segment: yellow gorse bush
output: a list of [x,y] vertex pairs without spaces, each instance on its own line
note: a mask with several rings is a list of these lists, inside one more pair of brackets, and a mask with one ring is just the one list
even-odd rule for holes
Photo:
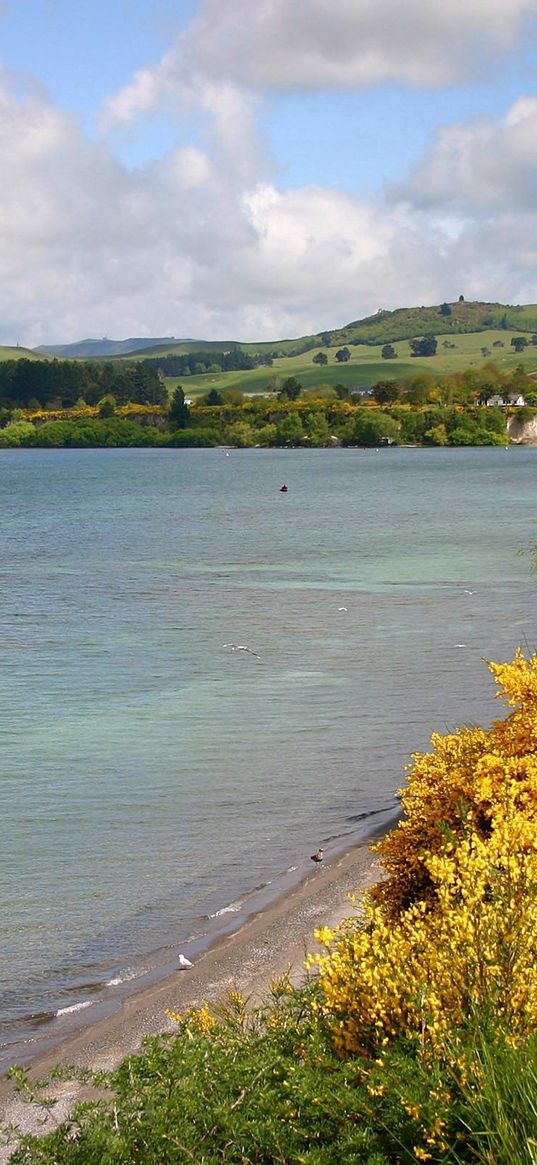
[[395,916],[415,901],[431,897],[433,889],[427,858],[441,851],[450,832],[460,837],[466,833],[466,816],[472,814],[472,827],[483,837],[489,834],[494,813],[505,797],[530,820],[537,821],[537,654],[527,659],[519,648],[512,663],[488,665],[499,687],[497,695],[515,710],[504,721],[495,721],[488,730],[464,727],[453,733],[432,736],[433,752],[414,755],[406,787],[400,793],[405,818],[375,847],[388,877],[373,890],[373,897]]
[[495,722],[488,731],[464,728],[445,737],[433,736],[434,753],[417,757],[403,799],[406,817],[378,847],[388,874],[386,881],[365,899],[363,923],[347,922],[332,934],[324,929],[316,935],[328,953],[309,958],[319,975],[319,1010],[329,1023],[337,1050],[342,1056],[373,1048],[399,1035],[416,1040],[424,1047],[439,1048],[448,1033],[483,1009],[491,1009],[515,1040],[537,1026],[537,656],[526,660],[519,650],[512,664],[490,664],[502,696],[514,710],[504,722]]
[[429,857],[426,865],[437,897],[433,909],[425,901],[414,903],[395,920],[388,918],[379,905],[370,901],[365,907],[365,924],[359,928],[347,925],[330,936],[322,935],[329,952],[324,956],[312,956],[311,962],[318,965],[323,1015],[328,1017],[337,1050],[344,1055],[368,1049],[380,1041],[401,1035],[435,1046],[444,1039],[447,1030],[462,1024],[476,1010],[493,1007],[515,1038],[537,1025],[537,844],[533,830],[520,813],[514,813],[496,826],[486,841],[473,831],[458,844],[448,844],[441,855]]

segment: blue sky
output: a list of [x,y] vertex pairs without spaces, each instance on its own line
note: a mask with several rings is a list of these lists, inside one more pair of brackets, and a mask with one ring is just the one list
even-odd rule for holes
[[256,0],[5,0],[0,5],[0,130],[4,175],[0,190],[0,251],[4,257],[0,341],[34,344],[99,335],[195,335],[206,338],[276,338],[342,324],[377,309],[454,298],[463,287],[466,298],[522,302],[537,301],[537,96],[537,0],[427,0]]

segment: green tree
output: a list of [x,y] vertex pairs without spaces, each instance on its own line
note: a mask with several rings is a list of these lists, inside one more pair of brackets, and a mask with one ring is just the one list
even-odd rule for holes
[[351,443],[366,446],[378,446],[382,444],[394,444],[398,442],[400,429],[399,423],[388,414],[378,410],[363,409],[359,411],[354,424],[353,439]]
[[397,357],[397,353],[395,349],[392,344],[388,343],[383,346],[381,351],[381,355],[383,359],[392,359]]
[[281,399],[285,398],[291,401],[298,399],[302,389],[302,384],[295,377],[292,377],[285,379],[278,394]]
[[284,445],[297,446],[302,443],[303,433],[303,428],[301,418],[297,414],[293,413],[280,418],[277,423],[277,427],[278,445]]
[[322,447],[328,443],[329,429],[324,410],[315,410],[307,415],[304,419],[303,425],[305,438],[309,438],[309,443],[314,447]]
[[406,379],[404,383],[405,396],[408,403],[419,405],[426,403],[428,399],[429,394],[435,383],[434,379],[428,372],[422,372]]
[[341,362],[345,362],[349,361],[351,357],[351,352],[346,346],[336,351],[335,356],[336,361]]
[[205,405],[211,407],[215,406],[219,406],[223,404],[223,399],[221,395],[218,390],[213,388],[209,392],[205,398],[203,402]]
[[523,336],[512,337],[510,344],[518,354],[519,353],[522,352],[528,344],[527,338]]
[[109,418],[113,416],[115,412],[116,404],[115,398],[111,395],[101,398],[98,404],[99,418]]
[[251,425],[244,421],[239,420],[226,427],[224,434],[225,443],[238,448],[246,448],[251,447],[255,444],[256,436],[255,431]]
[[4,429],[0,430],[0,447],[17,447],[23,445],[30,444],[33,437],[36,431],[34,425],[30,422],[21,420],[8,424]]
[[177,386],[173,395],[169,411],[169,424],[172,429],[181,429],[186,427],[189,417],[189,409],[185,402],[184,392],[180,386]]
[[443,423],[429,429],[423,434],[423,443],[439,447],[447,446],[449,441],[445,426]]
[[385,404],[397,401],[401,395],[401,386],[397,381],[391,380],[382,380],[373,385],[372,392],[374,398],[378,404]]
[[445,301],[440,308],[440,314],[445,317],[451,316],[452,312],[450,305]]
[[312,358],[312,362],[318,365],[326,365],[328,362],[328,357],[324,352],[320,351]]
[[437,339],[433,336],[422,337],[410,340],[409,344],[411,351],[411,355],[414,357],[422,357],[433,356],[436,354],[437,346]]
[[264,448],[273,446],[277,444],[278,432],[276,425],[273,423],[268,423],[257,430],[256,435],[257,443]]

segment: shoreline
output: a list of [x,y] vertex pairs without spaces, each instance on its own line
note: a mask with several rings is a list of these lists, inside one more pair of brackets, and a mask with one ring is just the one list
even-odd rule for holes
[[[303,978],[305,954],[315,949],[314,930],[321,926],[333,927],[344,918],[356,914],[356,906],[348,900],[350,894],[366,890],[379,879],[379,862],[369,847],[386,832],[380,829],[347,850],[327,859],[322,866],[314,866],[307,876],[284,896],[273,902],[230,934],[220,937],[199,956],[192,968],[177,971],[125,1000],[118,1012],[78,1031],[57,1044],[54,1049],[37,1056],[28,1066],[29,1077],[34,1081],[48,1076],[54,1067],[69,1066],[106,1071],[112,1070],[128,1055],[139,1051],[144,1037],[175,1030],[176,1025],[165,1015],[167,1008],[179,1011],[224,997],[232,988],[258,1001],[268,993],[271,981],[288,971],[296,984]],[[58,1097],[58,1102],[45,1125],[37,1119],[43,1116],[42,1111],[34,1110],[16,1096],[12,1082],[4,1076],[0,1081],[0,1123],[16,1125],[25,1131],[52,1129],[88,1091],[77,1081],[61,1081],[46,1093]],[[14,1145],[7,1150],[0,1150],[0,1162],[7,1162]]]

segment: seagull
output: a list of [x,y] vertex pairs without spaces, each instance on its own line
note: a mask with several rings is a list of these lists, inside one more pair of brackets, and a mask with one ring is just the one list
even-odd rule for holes
[[349,608],[345,607],[338,607],[338,612],[347,612]]
[[322,862],[324,857],[324,851],[321,846],[315,854],[311,855],[311,860],[317,863]]
[[473,591],[465,588],[463,593],[470,595],[473,595],[474,593]]
[[180,954],[178,958],[179,969],[185,969],[189,968],[193,966],[192,962],[186,958],[183,954]]
[[233,643],[227,643],[223,645],[226,649],[228,647],[233,651],[237,651],[246,652],[250,654],[259,659],[260,657],[258,653],[251,649],[246,645],[240,645]]

